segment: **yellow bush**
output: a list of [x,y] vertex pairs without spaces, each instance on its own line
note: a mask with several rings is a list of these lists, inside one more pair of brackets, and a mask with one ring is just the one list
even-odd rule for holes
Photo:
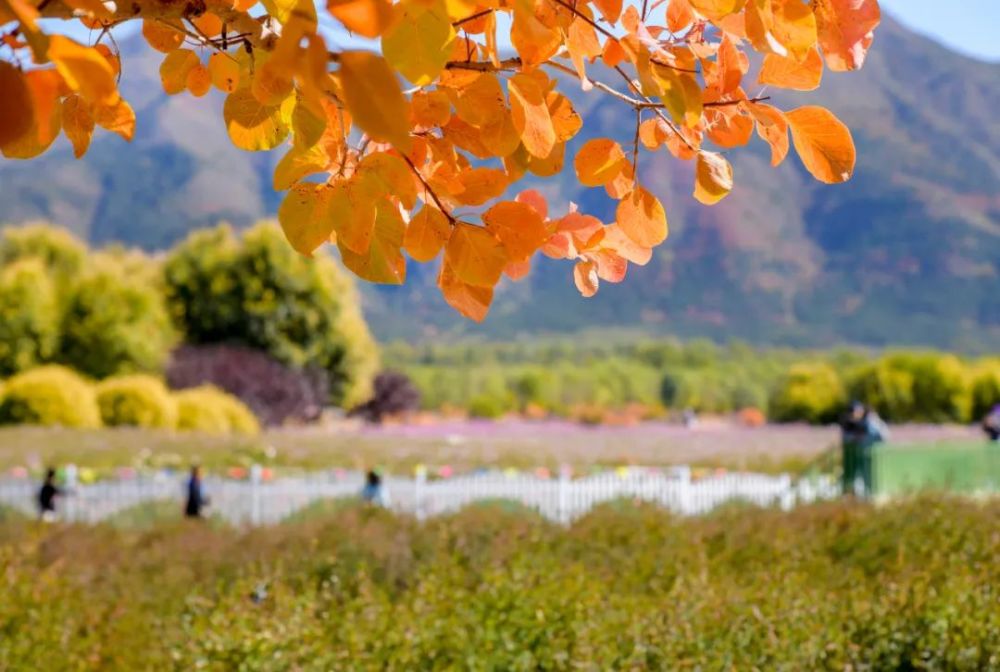
[[162,381],[150,375],[129,375],[109,378],[101,382],[97,388],[97,400],[103,422],[109,426],[130,426],[173,429],[177,424],[177,404]]
[[74,372],[61,366],[43,366],[18,375],[7,380],[0,408],[0,424],[23,424],[52,425],[83,428],[96,428],[101,426],[101,417],[93,387],[84,379]]
[[203,386],[178,392],[175,396],[177,404],[177,429],[218,434],[230,433],[255,434],[260,430],[259,422],[250,410],[238,399],[212,386]]

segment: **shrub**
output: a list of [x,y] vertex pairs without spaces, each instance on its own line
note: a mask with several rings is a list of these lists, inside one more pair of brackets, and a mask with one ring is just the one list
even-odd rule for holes
[[318,418],[327,398],[327,385],[325,372],[319,369],[305,371],[286,366],[264,352],[241,346],[229,345],[188,346],[175,350],[172,354],[166,372],[167,383],[174,389],[183,389],[210,384],[241,399],[265,425],[279,425],[289,420],[308,421]]
[[81,271],[85,264],[87,250],[85,245],[65,228],[42,223],[35,223],[22,226],[5,228],[0,236],[0,266],[8,265],[19,260],[34,259],[39,260],[56,282],[60,284],[70,281]]
[[200,345],[234,343],[263,351],[286,365],[299,369],[316,368],[326,370],[330,401],[352,407],[369,397],[371,381],[377,366],[377,350],[361,314],[354,284],[332,259],[322,253],[309,260],[290,248],[279,228],[272,223],[260,223],[237,237],[227,225],[212,230],[194,232],[171,252],[164,266],[164,283],[171,315],[189,343]]
[[910,419],[931,422],[967,422],[971,415],[972,401],[968,372],[963,362],[953,355],[943,355],[935,353],[898,353],[887,358],[888,365],[895,369],[908,372],[913,378],[913,410]]
[[50,365],[37,368],[17,375],[7,381],[0,407],[0,424],[30,424],[84,428],[95,428],[101,426],[101,417],[93,387],[76,373],[63,367]]
[[9,375],[25,371],[47,361],[53,356],[59,337],[59,310],[53,285],[43,264],[38,259],[24,259],[5,267],[0,274],[0,375]]
[[476,396],[469,400],[467,408],[469,415],[475,418],[490,419],[495,419],[501,417],[509,410],[508,405],[501,397],[495,395],[485,394],[481,394]]
[[805,421],[811,423],[826,423],[834,421],[846,402],[845,390],[837,373],[830,365],[823,363],[803,363],[794,365],[778,383],[772,395],[769,406],[771,418],[779,422]]
[[244,404],[234,397],[212,386],[207,385],[182,391],[175,394],[177,405],[177,427],[182,430],[195,431],[213,434],[237,433],[244,434],[255,434],[259,432],[259,423],[253,414]]
[[59,360],[81,372],[99,378],[128,373],[161,371],[175,339],[161,294],[157,289],[124,274],[120,266],[107,260],[93,266],[72,288],[63,318],[62,341]]
[[374,383],[374,393],[372,399],[352,410],[351,414],[365,419],[371,422],[380,422],[387,417],[417,410],[420,406],[420,394],[411,381],[405,374],[393,371],[385,371],[376,376]]
[[110,426],[130,426],[173,429],[177,423],[177,404],[162,381],[152,376],[137,374],[106,379],[97,386],[97,401],[104,424]]
[[982,363],[975,372],[971,388],[972,406],[972,419],[978,421],[991,411],[993,407],[1000,403],[1000,359]]
[[860,367],[851,377],[849,388],[851,397],[875,409],[878,414],[887,421],[898,422],[912,419],[914,415],[914,375],[908,371],[892,367],[887,361],[883,360]]

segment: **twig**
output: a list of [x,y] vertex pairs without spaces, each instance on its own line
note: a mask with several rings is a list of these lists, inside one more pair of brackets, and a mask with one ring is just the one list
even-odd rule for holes
[[475,13],[467,17],[452,22],[452,26],[456,28],[468,22],[470,22],[487,15],[491,14],[494,10],[490,8]]
[[641,108],[636,108],[636,126],[633,144],[633,176],[636,180],[638,177],[638,171],[637,166],[639,150],[640,127],[642,122],[641,116],[642,112]]
[[451,225],[454,226],[457,224],[457,220],[443,204],[433,189],[422,175],[409,157],[401,151],[400,155],[406,162],[425,188],[425,192],[429,194],[439,209],[446,217]]
[[574,6],[569,4],[563,0],[553,0],[551,1],[569,10],[573,14],[584,21],[589,24],[599,32],[609,38],[617,41],[617,39],[612,33],[596,23],[593,19],[578,11]]

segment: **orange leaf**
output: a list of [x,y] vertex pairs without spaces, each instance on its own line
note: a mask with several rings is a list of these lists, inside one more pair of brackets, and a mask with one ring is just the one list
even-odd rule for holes
[[784,57],[774,54],[765,55],[758,79],[759,83],[785,88],[804,91],[814,90],[820,86],[823,73],[823,62],[818,51],[814,49],[807,53],[803,61],[799,62],[792,58]]
[[[24,133],[0,147],[4,156],[8,158],[27,159],[40,155],[48,149],[58,135],[61,128],[61,106],[57,104],[60,93],[61,77],[54,69],[36,69],[22,74],[30,94],[33,111],[31,127]],[[4,99],[3,106],[8,102]]]
[[159,69],[161,81],[165,92],[169,95],[179,94],[186,89],[188,75],[195,66],[200,64],[200,60],[195,52],[189,49],[178,49],[167,54]]
[[171,22],[152,19],[144,19],[142,25],[142,32],[143,36],[152,48],[163,53],[169,53],[177,49],[183,44],[185,37],[179,27],[174,27]]
[[624,152],[618,143],[607,138],[599,138],[590,140],[584,144],[578,152],[574,160],[574,166],[579,182],[584,185],[592,187],[601,186],[612,180],[620,174],[626,161]]
[[62,104],[62,119],[63,129],[73,148],[75,157],[79,158],[84,155],[90,143],[95,124],[94,119],[85,103],[79,95],[75,94],[65,98]]
[[533,12],[522,10],[519,5],[514,12],[514,17],[510,32],[510,39],[522,60],[523,66],[527,69],[537,66],[555,55],[562,43],[562,36],[558,30],[548,27],[536,18]]
[[372,52],[364,51],[348,51],[341,53],[339,75],[343,92],[344,101],[358,126],[376,140],[390,142],[403,152],[408,151],[411,145],[409,133],[409,109],[394,72],[382,57]]
[[372,152],[364,157],[358,166],[355,173],[355,177],[373,180],[376,186],[371,191],[399,199],[403,206],[408,210],[412,209],[416,204],[417,196],[417,185],[414,174],[405,161],[398,156],[387,152]]
[[85,47],[62,35],[51,35],[48,55],[70,89],[78,91],[85,100],[97,104],[113,104],[119,97],[114,70],[103,55],[91,47]]
[[613,24],[617,23],[622,11],[623,4],[622,0],[594,0],[594,4],[608,23]]
[[97,18],[102,19],[108,19],[112,17],[112,12],[99,0],[66,0],[66,4],[78,11],[92,15]]
[[772,154],[772,166],[778,166],[787,155],[789,149],[788,128],[788,123],[783,112],[777,108],[764,104],[751,102],[746,105],[756,121],[757,134],[771,146]]
[[393,17],[392,5],[386,0],[328,0],[327,8],[329,12],[351,31],[368,38],[376,38],[389,27]]
[[529,274],[531,268],[531,264],[530,260],[526,260],[518,262],[510,261],[505,267],[503,273],[512,280],[516,282],[521,280]]
[[197,17],[190,19],[191,21],[199,30],[204,36],[211,38],[218,36],[222,32],[223,23],[221,19],[216,15],[210,12],[207,12]]
[[439,89],[431,91],[416,91],[411,98],[411,107],[415,121],[421,126],[442,126],[446,124],[451,116],[451,104],[447,95],[444,91]]
[[597,293],[599,285],[599,280],[597,270],[597,266],[593,261],[585,260],[581,260],[576,263],[574,267],[574,280],[577,288],[583,296],[588,298],[593,296]]
[[494,205],[481,216],[487,230],[493,233],[503,244],[506,249],[511,262],[524,262],[545,242],[548,235],[541,216],[534,208],[527,204],[515,201],[503,201]]
[[832,184],[847,181],[853,173],[856,157],[854,144],[849,129],[829,111],[824,108],[815,106],[805,106],[784,113],[792,132],[792,139],[796,150],[809,172],[819,181]]
[[109,106],[95,106],[92,110],[95,122],[103,128],[115,133],[127,141],[131,141],[134,135],[136,118],[133,108],[123,99],[119,99],[117,103]]
[[501,170],[490,168],[473,168],[464,170],[457,175],[455,181],[456,189],[451,193],[454,200],[464,205],[481,205],[492,199],[502,195],[508,186],[507,176]]
[[553,91],[548,94],[547,103],[554,130],[555,130],[557,143],[563,143],[575,136],[582,127],[582,120],[566,96]]
[[525,73],[512,76],[508,82],[513,122],[527,151],[532,155],[541,158],[548,157],[558,140],[546,101],[547,91],[539,78]]
[[550,177],[562,172],[564,164],[565,154],[565,143],[558,143],[546,157],[540,158],[528,155],[528,161],[527,168],[533,174],[542,177]]
[[492,233],[484,228],[460,222],[454,226],[445,249],[445,264],[451,268],[458,279],[465,283],[481,287],[493,287],[499,280],[503,270],[509,260],[507,252],[499,239]]
[[548,207],[545,197],[539,192],[533,189],[529,189],[519,193],[514,200],[520,203],[524,203],[532,207],[539,215],[543,220],[547,217]]
[[209,57],[208,66],[211,77],[212,83],[216,88],[227,93],[231,93],[237,89],[240,79],[240,67],[234,58],[225,53],[214,53]]
[[637,187],[632,193],[620,201],[616,211],[616,222],[623,232],[640,247],[652,247],[664,241],[668,234],[668,225],[665,212],[659,200],[642,187]]
[[361,278],[372,282],[384,284],[404,284],[406,276],[406,261],[402,252],[405,224],[397,207],[384,199],[377,204],[374,234],[366,252],[361,255],[343,246],[338,232],[338,244],[344,265]]
[[449,88],[447,91],[459,117],[473,126],[480,127],[492,124],[499,120],[508,113],[505,96],[498,78],[492,73],[482,73],[467,85],[460,88]]
[[597,265],[598,277],[602,280],[612,283],[619,283],[623,281],[627,273],[628,261],[616,252],[610,249],[600,249],[590,254]]
[[612,250],[629,262],[642,266],[646,265],[652,259],[652,251],[651,247],[640,246],[625,234],[617,224],[611,224],[604,228],[605,235],[601,245],[605,248]]
[[695,199],[706,205],[713,205],[729,194],[733,186],[733,169],[727,160],[720,154],[712,152],[699,152],[696,165],[696,176],[694,194]]
[[447,241],[451,232],[451,225],[446,216],[436,207],[426,204],[411,220],[404,235],[404,247],[407,253],[415,260],[419,262],[429,262],[437,256]]
[[714,108],[706,115],[709,123],[708,137],[720,147],[731,148],[747,144],[752,136],[754,125],[753,120],[749,117],[740,113],[735,105],[719,108]]
[[678,34],[693,23],[695,17],[688,0],[669,0],[669,4],[666,15],[668,29],[673,33]]
[[377,214],[377,205],[386,200],[379,190],[375,181],[356,175],[346,183],[344,194],[348,202],[346,212],[342,211],[336,222],[338,244],[342,251],[347,249],[359,255],[367,253],[375,233]]
[[34,113],[31,92],[21,72],[11,64],[0,60],[0,99],[3,103],[0,107],[0,147],[15,140],[28,133],[34,123]]
[[441,266],[438,278],[438,285],[446,302],[465,317],[480,322],[486,317],[493,298],[494,291],[492,286],[486,287],[471,285],[460,280],[456,273],[451,269],[446,260]]
[[198,97],[204,96],[210,89],[212,84],[211,75],[207,67],[199,63],[190,70],[186,79],[186,86],[193,96]]
[[874,32],[881,19],[878,0],[813,0],[812,7],[816,17],[819,42],[828,67],[834,71],[844,71],[860,69],[863,65],[869,48],[873,40]]

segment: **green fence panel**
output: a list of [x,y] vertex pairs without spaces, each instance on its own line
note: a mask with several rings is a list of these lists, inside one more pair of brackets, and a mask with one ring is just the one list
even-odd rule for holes
[[941,442],[939,443],[898,445],[894,444],[883,444],[876,447],[874,455],[874,490],[876,495],[890,495],[930,489],[965,493],[989,491],[1000,492],[1000,444],[983,442]]

